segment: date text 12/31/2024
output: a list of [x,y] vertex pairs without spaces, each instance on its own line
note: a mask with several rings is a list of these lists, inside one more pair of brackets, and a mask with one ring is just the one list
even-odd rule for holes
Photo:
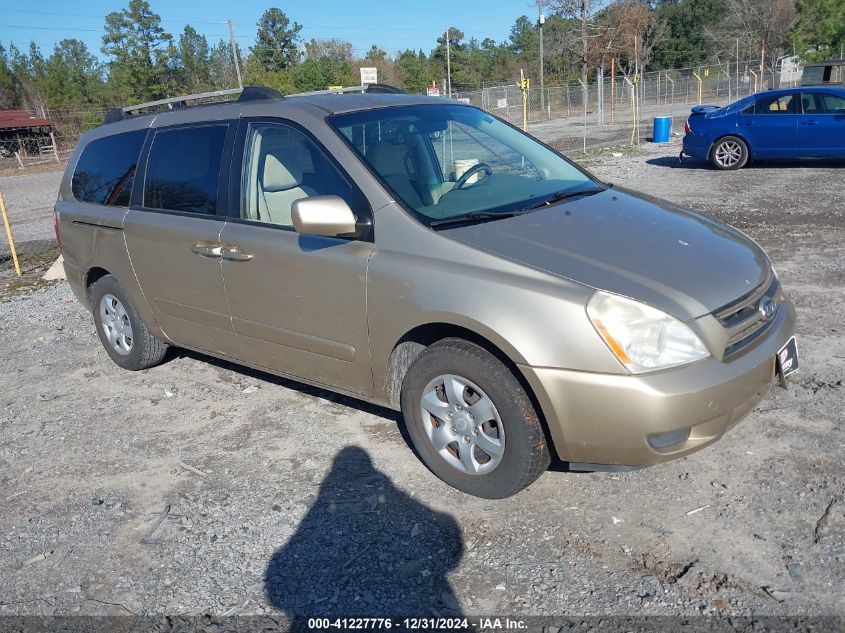
[[522,620],[517,619],[493,617],[463,618],[395,618],[354,617],[350,618],[309,618],[307,624],[308,629],[316,631],[325,630],[441,630],[452,630],[457,631],[464,630],[485,631],[508,630],[522,630],[527,628],[527,624]]

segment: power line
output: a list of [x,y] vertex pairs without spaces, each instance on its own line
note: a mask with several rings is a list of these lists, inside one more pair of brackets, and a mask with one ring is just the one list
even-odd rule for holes
[[[0,8],[0,12],[5,12],[65,17],[74,17],[103,20],[108,16],[100,14],[86,14],[30,10]],[[321,25],[302,25],[302,31],[321,29],[347,31],[378,31],[372,27],[365,27],[330,25]],[[228,20],[208,21],[191,19],[187,20],[164,18],[159,18],[160,22],[190,25],[194,24],[215,25],[226,25]],[[404,29],[391,28],[391,32],[398,33],[411,33],[430,34],[433,30],[426,28]],[[233,26],[237,28],[257,28],[257,26],[237,23],[233,22]],[[465,36],[468,35],[489,37],[491,35],[478,32],[465,32]],[[23,26],[18,28],[39,28]]]
[[68,29],[64,27],[52,27],[36,26],[16,25],[0,24],[0,28],[12,28],[36,30],[65,31],[63,32],[102,32],[104,29],[83,29],[79,28],[75,29]]
[[[22,13],[25,14],[64,17],[75,17],[91,19],[97,19],[104,20],[107,15],[97,14],[84,14],[59,12],[0,8],[0,12]],[[189,24],[198,24],[215,25],[226,24],[225,20],[218,21],[214,22],[210,21],[192,20],[191,21],[160,18],[160,22]]]

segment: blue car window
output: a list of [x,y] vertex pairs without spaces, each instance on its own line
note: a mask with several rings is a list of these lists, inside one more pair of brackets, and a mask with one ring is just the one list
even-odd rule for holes
[[815,93],[803,93],[801,96],[803,114],[815,114],[824,112],[824,108],[820,98],[822,96]]
[[796,114],[795,101],[792,94],[784,95],[780,94],[774,95],[764,95],[757,99],[755,103],[755,114]]
[[835,114],[840,115],[845,114],[845,98],[834,94],[824,93],[826,94],[819,95],[823,102],[824,107],[823,111],[828,114]]

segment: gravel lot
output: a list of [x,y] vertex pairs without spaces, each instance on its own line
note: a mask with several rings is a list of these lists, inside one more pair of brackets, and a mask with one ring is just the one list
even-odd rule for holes
[[[828,164],[756,165],[737,172],[718,173],[693,160],[677,163],[678,144],[591,159],[590,169],[605,179],[702,210],[751,234],[773,257],[783,283],[798,305],[801,367],[786,390],[774,387],[755,411],[719,443],[683,460],[630,473],[571,474],[560,464],[515,498],[494,502],[467,497],[437,481],[408,450],[395,413],[195,354],[175,352],[163,366],[139,373],[124,372],[111,363],[95,335],[91,319],[63,283],[3,296],[0,310],[0,615],[223,615],[243,614],[352,615],[510,614],[515,615],[715,615],[729,626],[728,616],[845,616],[845,400],[842,383],[845,372],[845,279],[843,166]],[[49,213],[60,175],[48,173],[0,179],[23,242],[52,236]]]
[[[31,173],[12,176],[0,176],[0,187],[8,212],[18,255],[24,260],[39,252],[56,245],[52,219],[53,210],[62,176],[62,171],[44,171],[40,173]],[[0,236],[0,261],[5,262],[10,254],[4,231]],[[9,273],[9,267],[4,264],[0,273],[0,278]]]

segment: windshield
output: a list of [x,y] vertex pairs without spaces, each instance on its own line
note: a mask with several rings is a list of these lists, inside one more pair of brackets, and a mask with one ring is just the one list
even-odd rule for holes
[[546,201],[560,200],[563,195],[580,191],[594,191],[600,186],[580,169],[529,136],[476,108],[456,105],[423,105],[378,109],[334,116],[329,120],[390,190],[427,225],[440,225],[449,219],[505,216],[536,207]]

